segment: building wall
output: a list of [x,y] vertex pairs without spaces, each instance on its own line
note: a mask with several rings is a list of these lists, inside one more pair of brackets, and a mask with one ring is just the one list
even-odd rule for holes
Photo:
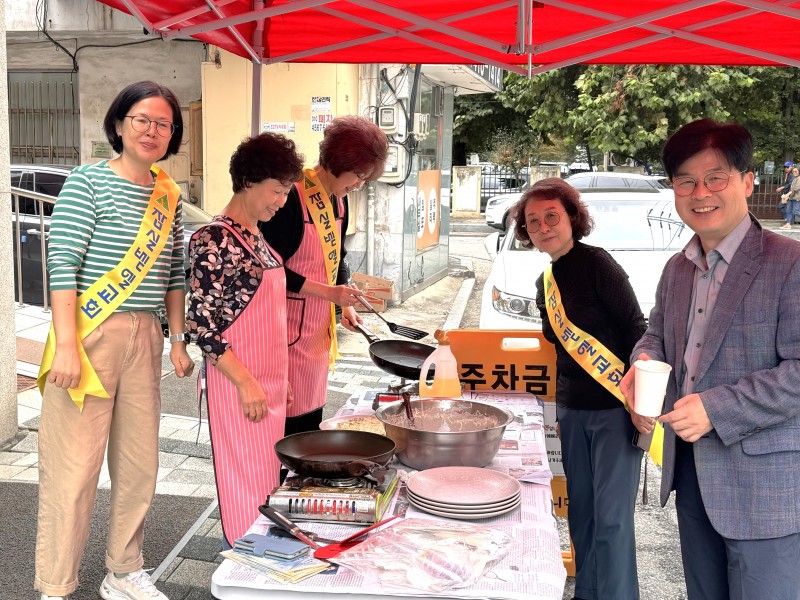
[[[4,351],[0,353],[0,446],[14,437],[18,432],[16,386],[16,360],[15,343],[6,342],[15,338],[15,328],[13,268],[0,269],[0,339],[4,340]],[[3,117],[0,121],[0,223],[11,223],[11,207],[9,157],[9,140],[8,119]],[[6,31],[4,22],[0,18],[0,115],[8,115],[6,65]],[[5,226],[0,229],[0,256],[12,257],[12,227]],[[0,13],[5,11],[5,0],[0,0]]]
[[[153,40],[130,46],[132,38],[142,42],[141,36],[134,37],[109,33],[99,42],[95,35],[78,33],[76,38],[59,40],[71,53],[76,54],[79,70],[74,75],[78,80],[80,119],[80,163],[99,162],[103,157],[92,155],[92,142],[108,143],[101,125],[109,106],[119,91],[127,85],[140,80],[151,79],[170,88],[176,95],[181,103],[185,125],[182,146],[178,154],[160,164],[182,186],[185,196],[194,198],[201,203],[200,191],[202,187],[200,179],[190,175],[189,149],[190,139],[188,102],[201,99],[200,66],[205,56],[205,49],[202,43]],[[72,59],[48,41],[31,41],[26,33],[11,32],[8,48],[8,70],[13,71],[72,71]],[[58,39],[67,34],[54,32],[51,34]],[[106,47],[92,47],[100,43]]]
[[[47,0],[47,27],[49,31],[58,32],[126,31],[142,30],[141,26],[135,18],[115,10],[95,0]],[[11,0],[5,5],[6,31],[25,31],[36,32],[37,26],[34,17],[38,8],[42,11],[43,3],[39,0]]]
[[[279,64],[262,67],[262,99],[260,132],[268,129],[284,133],[295,141],[308,167],[316,164],[322,131],[312,131],[312,117],[317,120],[324,115],[355,114],[358,104],[358,65]],[[203,101],[204,163],[206,210],[213,214],[223,208],[230,198],[231,190],[228,168],[231,155],[239,143],[250,134],[252,74],[252,62],[216,48],[211,48],[209,52],[210,60],[203,64],[202,73]],[[329,110],[322,110],[326,104],[319,98],[330,98]]]

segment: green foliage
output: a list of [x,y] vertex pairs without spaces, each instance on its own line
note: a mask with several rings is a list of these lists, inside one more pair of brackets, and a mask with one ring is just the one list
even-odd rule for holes
[[757,163],[766,160],[784,161],[800,157],[800,110],[793,109],[800,98],[800,80],[797,69],[770,67],[731,67],[684,65],[577,65],[544,73],[530,79],[514,74],[506,75],[504,91],[495,95],[470,96],[462,99],[469,109],[462,113],[461,104],[457,103],[457,135],[471,151],[484,151],[495,143],[500,156],[514,146],[492,133],[498,130],[521,131],[520,118],[538,144],[537,154],[543,160],[573,160],[576,146],[597,161],[597,150],[633,157],[644,163],[657,163],[664,143],[670,134],[686,123],[699,118],[738,122],[748,127],[754,136]]

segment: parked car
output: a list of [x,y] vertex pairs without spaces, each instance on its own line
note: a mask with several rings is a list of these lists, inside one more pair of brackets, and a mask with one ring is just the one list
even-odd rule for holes
[[[669,258],[685,246],[692,234],[677,214],[672,198],[661,194],[633,193],[622,195],[612,192],[599,192],[583,196],[595,221],[595,230],[583,240],[588,244],[605,248],[626,271],[645,317],[654,305],[656,288],[664,266]],[[551,261],[546,253],[522,247],[511,232],[501,239],[499,231],[487,236],[484,244],[493,261],[491,270],[483,289],[479,325],[483,329],[541,329],[542,318],[535,304],[535,281]]]
[[630,191],[672,194],[672,190],[665,183],[667,178],[663,176],[654,176],[613,171],[604,171],[602,172],[590,172],[578,173],[564,179],[571,185],[582,192],[615,191]]
[[[12,217],[13,261],[15,300],[19,301],[17,283],[18,279],[17,266],[17,219],[14,199],[19,197],[19,216],[20,220],[19,239],[23,287],[23,303],[41,305],[43,301],[42,292],[43,275],[42,270],[41,234],[42,222],[46,240],[47,240],[54,203],[67,177],[74,167],[67,165],[18,165],[11,165],[11,186],[52,197],[53,203],[36,201],[25,197],[12,195],[11,213]],[[188,253],[188,245],[192,234],[211,220],[211,215],[188,202],[184,202],[184,243],[186,251],[185,267],[188,275],[189,264]]]
[[[618,192],[627,194],[632,192],[659,193],[672,197],[672,190],[665,184],[666,178],[662,176],[650,176],[632,173],[612,172],[587,172],[575,174],[564,179],[581,192]],[[486,225],[506,232],[509,219],[509,211],[528,186],[514,192],[496,195],[490,198],[487,202],[485,210]]]

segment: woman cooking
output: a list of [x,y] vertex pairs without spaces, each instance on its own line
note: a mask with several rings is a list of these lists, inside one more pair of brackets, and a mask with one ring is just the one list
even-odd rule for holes
[[375,180],[382,174],[388,151],[387,137],[374,123],[361,117],[345,116],[334,119],[324,132],[318,163],[314,168],[305,170],[303,179],[292,191],[283,210],[274,219],[261,224],[261,230],[268,243],[283,257],[286,269],[289,360],[289,380],[295,398],[287,410],[285,435],[318,429],[326,400],[328,368],[336,358],[336,341],[334,305],[342,306],[341,324],[351,330],[362,321],[353,307],[360,292],[349,286],[350,276],[343,239],[348,225],[348,193],[361,188],[366,181]]
[[192,235],[191,251],[190,302],[186,323],[205,358],[200,384],[206,383],[210,433],[225,547],[230,548],[236,539],[244,535],[258,515],[258,507],[279,482],[279,461],[272,448],[283,435],[287,398],[286,278],[280,257],[268,246],[259,230],[259,222],[269,221],[285,203],[290,189],[302,175],[303,158],[296,152],[294,142],[279,134],[263,133],[241,143],[229,161],[234,196],[213,222]]
[[[557,374],[556,389],[557,415],[569,499],[568,520],[576,557],[576,598],[591,599],[639,600],[633,518],[642,454],[631,442],[635,429],[613,378],[619,383],[632,349],[645,330],[645,321],[625,271],[605,250],[579,242],[592,230],[593,222],[576,189],[559,178],[548,178],[533,184],[514,207],[516,237],[527,247],[533,247],[549,255],[553,262],[537,280],[537,306],[542,317],[543,336],[556,346]],[[596,360],[597,355],[606,359],[607,365]]]

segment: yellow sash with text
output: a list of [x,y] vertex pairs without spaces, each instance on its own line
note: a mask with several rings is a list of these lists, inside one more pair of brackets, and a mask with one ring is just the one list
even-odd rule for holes
[[[317,231],[321,243],[328,283],[332,286],[336,285],[340,260],[340,237],[332,207],[331,199],[320,182],[314,169],[305,169],[301,194]],[[330,311],[329,334],[331,342],[329,354],[329,366],[333,367],[338,353],[336,330],[335,305],[331,302]]]
[[[545,304],[549,321],[560,342],[574,360],[594,379],[619,400],[628,411],[631,411],[619,387],[624,371],[624,363],[594,337],[573,324],[566,315],[561,299],[560,292],[552,272],[552,266],[548,266],[544,273]],[[663,426],[656,421],[649,453],[656,464],[661,465],[663,448]]]
[[[82,412],[85,395],[109,398],[108,394],[91,364],[81,342],[128,298],[143,280],[169,239],[181,189],[164,171],[154,165],[150,169],[156,176],[154,188],[134,242],[120,262],[112,269],[95,282],[77,298],[76,315],[76,328],[81,366],[81,377],[78,386],[68,390],[72,400]],[[39,389],[42,393],[54,358],[56,342],[54,328],[51,324],[37,380]]]

